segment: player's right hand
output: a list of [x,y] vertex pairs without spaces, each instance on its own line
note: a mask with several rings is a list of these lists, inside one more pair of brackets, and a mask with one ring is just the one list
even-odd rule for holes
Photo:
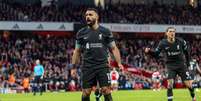
[[145,53],[148,53],[150,50],[150,48],[145,48]]
[[72,70],[71,68],[71,75],[73,78],[76,74],[77,70],[73,68]]

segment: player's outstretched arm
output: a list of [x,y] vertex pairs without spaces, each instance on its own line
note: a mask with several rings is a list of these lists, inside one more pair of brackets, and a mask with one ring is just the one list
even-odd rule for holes
[[75,48],[74,53],[73,51],[72,62],[73,66],[74,65],[79,63],[80,57],[80,49],[79,48]]
[[117,62],[120,69],[123,70],[124,68],[121,62],[121,58],[119,50],[116,45],[115,42],[112,42],[111,45],[112,52],[115,58],[116,62]]
[[72,66],[70,74],[71,72],[71,76],[75,75],[77,71],[76,66],[75,68],[75,64],[78,64],[80,59],[80,49],[79,48],[75,48],[72,58]]
[[189,48],[185,40],[183,40],[183,49],[185,50],[183,50],[186,60],[186,64],[189,68],[190,65],[189,62],[190,64],[190,59]]
[[71,74],[72,75],[76,73],[76,66],[75,65],[79,63],[80,57],[80,53],[81,55],[80,50],[80,46],[79,41],[76,40],[75,49],[73,53],[72,59],[72,63]]

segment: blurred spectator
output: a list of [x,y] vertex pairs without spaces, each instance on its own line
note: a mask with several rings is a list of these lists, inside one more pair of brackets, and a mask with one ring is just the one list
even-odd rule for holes
[[[160,5],[156,3],[152,5],[147,5],[139,4],[141,5],[131,4],[127,4],[115,3],[117,4],[113,4],[107,5],[104,10],[100,7],[95,7],[99,10],[101,18],[101,22],[112,23],[124,23],[145,24],[170,24],[197,25],[201,25],[201,20],[200,12],[201,14],[200,5],[196,8],[193,7],[189,5],[180,6],[178,5]],[[40,21],[73,22],[83,22],[82,15],[84,10],[90,6],[84,5],[79,5],[79,6],[72,4],[69,2],[60,7],[58,7],[57,3],[59,2],[56,0],[42,0],[46,2],[42,3],[39,3],[34,5],[30,5],[14,4],[11,2],[2,2],[5,0],[1,0],[3,1],[0,1],[0,20],[3,21]]]

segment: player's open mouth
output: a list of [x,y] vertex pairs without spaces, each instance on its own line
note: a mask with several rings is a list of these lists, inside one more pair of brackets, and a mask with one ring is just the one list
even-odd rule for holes
[[89,19],[87,19],[87,22],[90,23],[92,21]]

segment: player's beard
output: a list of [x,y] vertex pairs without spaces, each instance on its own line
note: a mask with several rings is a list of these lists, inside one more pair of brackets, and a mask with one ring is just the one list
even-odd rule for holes
[[87,25],[91,27],[96,23],[96,19],[91,19],[93,20],[88,21],[90,20],[87,21]]
[[170,37],[168,38],[171,43],[175,41],[175,37]]
[[173,43],[175,39],[175,37],[176,36],[172,35],[171,34],[170,39]]

